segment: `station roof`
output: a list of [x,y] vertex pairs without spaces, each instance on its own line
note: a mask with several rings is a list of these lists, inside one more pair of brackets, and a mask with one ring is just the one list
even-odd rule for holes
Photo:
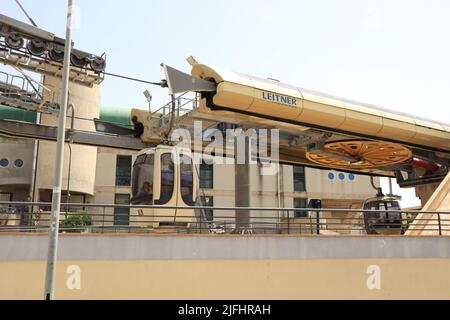
[[131,113],[131,109],[114,107],[101,107],[100,110],[100,120],[111,122],[115,124],[116,124],[127,127],[131,127],[130,117]]
[[[130,127],[130,119],[131,109],[115,107],[101,107],[100,112],[100,120],[114,123],[126,127]],[[36,123],[36,112],[21,109],[7,106],[0,104],[0,119],[14,120],[18,121],[22,121],[32,123]]]

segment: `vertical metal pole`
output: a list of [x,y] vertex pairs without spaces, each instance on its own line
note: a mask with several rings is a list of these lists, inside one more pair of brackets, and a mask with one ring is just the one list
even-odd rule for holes
[[[280,171],[280,167],[281,167],[279,163],[277,163],[277,172],[276,176],[277,180],[277,198],[278,204],[277,202],[278,208],[281,208],[281,186]],[[279,229],[280,225],[280,212],[278,209],[277,214],[277,227],[276,225],[277,230]]]
[[440,214],[441,213],[437,212],[438,218],[439,233],[440,237],[442,235],[441,222]]
[[320,212],[318,211],[316,211],[316,225],[317,223],[316,232],[319,236],[320,234],[320,215],[319,217]]
[[66,121],[67,108],[70,65],[69,65],[71,49],[71,30],[72,8],[72,0],[68,0],[66,35],[63,68],[63,77],[62,88],[61,107],[59,115],[59,119],[55,168],[55,174],[51,212],[51,224],[49,234],[48,254],[46,272],[44,299],[49,300],[53,299],[55,284],[55,277],[58,241],[59,223],[61,196],[62,174],[64,155],[64,148]]
[[70,185],[71,171],[72,153],[71,143],[69,141],[68,145],[69,151],[69,158],[68,171],[67,182],[66,199],[65,218],[66,220],[68,217],[69,206],[68,205],[70,201],[70,195],[71,197],[70,190]]
[[103,207],[103,211],[102,222],[102,233],[104,233],[105,223],[105,207]]
[[290,211],[287,211],[287,215],[288,229],[287,231],[289,231],[286,233],[290,234]]
[[[34,145],[33,155],[32,174],[32,178],[30,186],[30,192],[29,196],[31,202],[35,202],[35,196],[37,172],[37,164],[39,152],[39,141],[40,140],[36,139]],[[28,221],[28,225],[31,226],[33,225],[33,214],[36,208],[36,207],[32,206],[31,205],[31,209],[30,216]],[[36,124],[40,125],[41,114],[42,113],[38,112],[36,114]],[[39,212],[39,207],[37,207],[37,209]]]
[[202,225],[203,221],[202,223],[202,217],[203,213],[201,209],[200,212],[200,234],[204,233],[203,232],[202,229]]

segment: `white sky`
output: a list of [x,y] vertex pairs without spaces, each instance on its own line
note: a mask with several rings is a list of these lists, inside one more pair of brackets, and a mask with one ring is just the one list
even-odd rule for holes
[[[193,55],[201,62],[263,77],[271,77],[290,84],[329,93],[444,122],[450,123],[450,104],[447,98],[450,86],[450,1],[425,1],[327,0],[293,1],[231,0],[198,1],[172,0],[133,0],[125,1],[75,0],[77,29],[72,33],[76,48],[98,54],[107,52],[107,71],[154,81],[165,78],[159,63],[163,62],[188,72],[190,68],[185,61],[186,56]],[[102,86],[102,105],[128,108],[147,105],[142,90],[149,89],[153,92],[155,108],[168,101],[167,91],[132,82],[107,78]],[[39,26],[63,37],[65,28],[66,0],[20,0]],[[0,11],[4,14],[26,21],[13,0],[0,0]],[[419,204],[412,190],[400,192],[404,197],[403,206]]]

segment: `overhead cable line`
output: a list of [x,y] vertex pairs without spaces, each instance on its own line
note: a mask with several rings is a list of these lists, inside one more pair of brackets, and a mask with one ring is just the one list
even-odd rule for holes
[[128,80],[144,83],[154,85],[160,86],[164,88],[167,87],[167,82],[166,80],[162,80],[159,82],[153,82],[145,80],[135,78],[121,75],[111,73],[107,72],[103,72],[103,74],[110,76],[111,76]]
[[18,5],[22,11],[26,16],[34,27],[37,27],[37,25],[34,21],[29,15],[19,1],[20,0],[15,0],[15,1]]

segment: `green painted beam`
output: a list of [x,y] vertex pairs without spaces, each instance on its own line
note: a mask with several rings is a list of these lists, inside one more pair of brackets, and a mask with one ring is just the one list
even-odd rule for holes
[[6,106],[0,104],[0,119],[11,120],[23,121],[25,122],[36,123],[36,121],[37,113],[33,111],[30,111],[12,107]]

